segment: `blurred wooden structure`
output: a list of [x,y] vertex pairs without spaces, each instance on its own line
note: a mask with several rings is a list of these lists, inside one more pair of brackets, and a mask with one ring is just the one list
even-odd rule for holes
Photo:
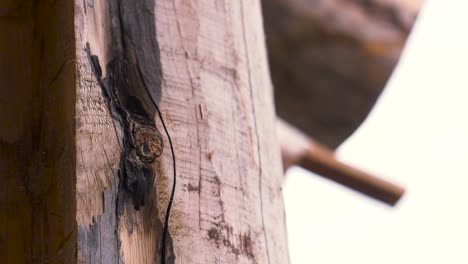
[[285,169],[293,165],[297,165],[343,185],[392,206],[396,204],[404,194],[404,188],[371,174],[339,161],[334,155],[332,151],[303,134],[283,121],[278,118],[277,125],[277,131],[282,153],[283,165]]
[[351,134],[362,122],[372,107],[397,63],[401,52],[421,5],[421,0],[264,0],[263,5],[264,20],[271,72],[275,90],[276,109],[279,116],[318,141],[333,149]]

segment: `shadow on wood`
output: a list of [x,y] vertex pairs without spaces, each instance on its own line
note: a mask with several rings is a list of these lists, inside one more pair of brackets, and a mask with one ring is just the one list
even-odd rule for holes
[[25,1],[2,1],[0,9],[0,196],[0,263],[64,263],[74,258],[76,251],[75,189],[75,151],[74,147],[75,123],[75,83],[74,1],[41,2]]

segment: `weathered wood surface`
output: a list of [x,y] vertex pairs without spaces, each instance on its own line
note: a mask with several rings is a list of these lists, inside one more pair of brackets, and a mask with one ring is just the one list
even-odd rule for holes
[[316,0],[312,1],[302,0],[262,0],[270,64],[275,91],[275,100],[279,116],[325,145],[335,148],[355,130],[365,118],[384,87],[395,66],[423,0]]
[[67,263],[75,257],[76,249],[75,195],[74,127],[75,65],[75,47],[73,25],[73,3],[69,1],[51,1],[1,0],[0,5],[0,204],[0,263]]
[[[288,263],[283,204],[281,192],[282,174],[279,148],[276,141],[273,99],[267,64],[259,1],[181,1],[171,0],[121,1],[122,9],[118,5],[119,1],[75,1],[75,23],[77,54],[76,140],[77,186],[78,261],[85,263],[152,263],[159,262],[163,221],[172,182],[172,161],[167,139],[164,134],[164,152],[152,165],[154,181],[146,196],[144,205],[136,211],[132,198],[119,182],[121,147],[125,134],[111,114],[94,76],[84,50],[85,43],[89,42],[92,53],[99,57],[105,79],[109,77],[109,66],[123,48],[127,61],[142,71],[140,81],[146,84],[159,105],[175,146],[178,173],[175,199],[169,224],[170,241],[167,256],[168,262],[183,263]],[[160,120],[153,114],[156,126],[162,132]],[[146,101],[141,93],[136,92],[136,97]],[[116,26],[118,15],[123,26]]]

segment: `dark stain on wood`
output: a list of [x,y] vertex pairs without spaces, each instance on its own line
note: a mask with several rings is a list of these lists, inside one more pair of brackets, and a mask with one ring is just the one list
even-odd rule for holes
[[123,263],[123,262],[119,254],[120,243],[118,235],[117,206],[116,202],[118,190],[118,179],[107,189],[105,191],[103,195],[105,209],[102,215],[100,215],[94,218],[92,224],[88,227],[79,226],[78,233],[78,248],[80,259],[78,260],[84,263]]
[[[109,0],[109,7],[111,26],[111,44],[109,48],[111,60],[106,65],[106,79],[99,78],[102,73],[97,56],[90,56],[90,62],[94,72],[98,77],[98,81],[115,124],[116,129],[120,130],[122,151],[118,177],[112,192],[108,195],[109,201],[105,198],[106,210],[103,215],[98,216],[89,230],[79,230],[79,243],[86,243],[87,248],[94,244],[97,236],[103,233],[115,233],[114,237],[108,236],[109,242],[115,248],[109,248],[113,255],[106,258],[110,261],[104,263],[124,263],[120,255],[119,224],[125,212],[125,226],[130,234],[136,227],[136,217],[143,217],[143,232],[150,227],[157,235],[155,263],[160,258],[162,247],[163,224],[158,217],[158,207],[155,203],[155,177],[159,177],[159,170],[154,169],[157,158],[163,153],[163,141],[155,123],[156,109],[152,103],[156,104],[160,101],[162,73],[159,46],[156,36],[156,32],[154,12],[154,0],[135,1],[131,0]],[[166,263],[174,263],[175,259],[170,233],[167,240],[166,255]],[[81,251],[88,258],[92,258],[93,254]],[[104,254],[103,249],[99,249],[100,254]],[[101,240],[100,247],[105,244]]]
[[207,232],[208,239],[214,242],[217,247],[223,246],[228,249],[232,253],[238,257],[241,255],[245,256],[250,259],[255,263],[254,247],[254,243],[251,236],[250,232],[237,234],[234,232],[232,227],[224,223],[220,224],[215,227],[210,228]]
[[[210,240],[219,241],[220,236],[219,232],[216,228],[212,228],[210,229],[209,229],[207,233],[208,237]],[[219,247],[219,244],[218,245]]]
[[123,58],[117,57],[110,62],[107,66],[108,77],[106,79],[107,99],[108,105],[112,112],[113,117],[119,122],[124,132],[122,141],[123,145],[121,157],[120,173],[121,183],[124,187],[121,191],[127,191],[132,198],[134,207],[137,210],[145,204],[145,199],[154,180],[154,172],[151,166],[155,159],[162,154],[163,144],[161,135],[157,129],[154,120],[154,111],[144,107],[140,98],[144,98],[148,95],[135,88],[142,85],[142,81],[139,77],[136,71],[136,65],[133,65]]
[[186,185],[188,191],[191,192],[195,192],[199,193],[200,189],[200,187],[196,185],[193,185],[189,183],[189,184]]
[[[250,232],[244,233],[237,230],[235,231],[233,227],[226,221],[224,213],[224,203],[222,199],[218,199],[218,203],[220,207],[220,215],[215,218],[218,222],[212,222],[213,226],[207,230],[207,235],[209,240],[215,244],[217,248],[221,247],[225,247],[233,254],[237,257],[241,256],[241,255],[245,256],[253,261],[253,263],[256,263],[255,257],[253,249],[254,247],[253,242],[251,238]],[[211,181],[214,185],[214,188],[212,192],[213,197],[220,197],[221,193],[221,189],[222,183],[219,177],[216,174]]]

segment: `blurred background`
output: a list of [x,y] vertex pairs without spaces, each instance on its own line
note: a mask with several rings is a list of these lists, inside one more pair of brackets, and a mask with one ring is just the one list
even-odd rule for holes
[[265,0],[263,4],[266,31],[278,116],[302,132],[303,136],[320,143],[335,153],[338,160],[405,188],[406,193],[393,208],[295,165],[294,161],[288,163],[284,191],[291,260],[292,264],[309,263],[380,263],[384,264],[435,263],[467,264],[468,260],[468,212],[468,118],[468,34],[466,34],[468,1],[455,0],[400,1],[394,0]]

